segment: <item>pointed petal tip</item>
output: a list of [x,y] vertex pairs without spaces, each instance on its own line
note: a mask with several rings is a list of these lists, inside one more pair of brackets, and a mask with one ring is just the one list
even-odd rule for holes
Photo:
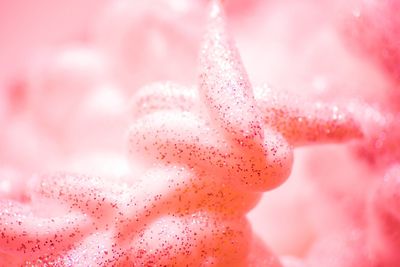
[[209,16],[211,19],[216,18],[223,16],[223,9],[222,4],[220,0],[212,0],[211,2],[210,0],[209,15]]

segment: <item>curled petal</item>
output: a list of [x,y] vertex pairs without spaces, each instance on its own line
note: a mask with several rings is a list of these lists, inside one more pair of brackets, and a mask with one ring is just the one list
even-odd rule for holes
[[37,189],[37,195],[49,199],[56,199],[61,203],[65,204],[72,209],[75,209],[88,215],[97,220],[101,221],[114,214],[123,207],[130,198],[133,193],[128,187],[123,185],[112,183],[102,179],[67,173],[60,173],[54,175],[44,176],[41,181]]
[[[132,221],[140,221],[140,225],[159,216],[171,213],[182,216],[202,210],[217,212],[222,215],[230,216],[237,215],[242,215],[252,208],[260,198],[259,194],[240,192],[229,186],[221,185],[215,177],[197,173],[187,168],[176,166],[167,166],[161,165],[154,168],[144,175],[141,181],[134,186],[135,192],[132,198],[130,213],[126,213],[127,217]],[[138,227],[139,223],[130,226],[130,231],[134,231]]]
[[255,91],[255,96],[263,117],[264,123],[282,134],[289,143],[295,146],[299,146],[324,143],[341,142],[360,137],[362,136],[361,127],[356,122],[351,113],[347,112],[346,110],[335,105],[323,103],[301,100],[297,97],[272,92],[268,87],[258,87]]
[[245,145],[249,145],[253,143],[262,143],[263,138],[261,118],[253,95],[252,88],[236,47],[228,33],[226,28],[224,15],[221,7],[218,1],[211,1],[210,19],[200,57],[200,65],[201,69],[199,79],[199,87],[200,95],[204,100],[210,112],[211,116],[225,133],[232,139]]
[[153,223],[134,239],[131,245],[131,261],[136,263],[140,266],[200,266],[208,264],[212,262],[215,266],[245,266],[246,257],[248,249],[248,245],[246,241],[250,233],[248,223],[245,219],[233,218],[230,220],[217,214],[205,213],[199,213],[183,217],[165,216]]
[[106,232],[95,232],[86,238],[77,246],[60,259],[64,266],[114,266],[121,262],[121,257],[125,256],[125,251],[116,245],[113,241],[112,233]]
[[151,159],[155,158],[166,163],[175,163],[184,164],[192,168],[201,169],[205,172],[214,175],[225,182],[229,182],[244,190],[261,191],[274,188],[285,180],[290,172],[292,160],[292,151],[290,147],[280,135],[270,130],[266,131],[263,147],[244,148],[235,146],[226,140],[197,116],[190,113],[161,112],[148,115],[139,120],[131,127],[129,136],[130,140],[130,152]]
[[172,110],[191,111],[195,110],[198,105],[198,99],[196,90],[190,89],[180,85],[169,82],[163,83],[157,83],[146,86],[142,88],[134,95],[133,100],[131,105],[133,108],[133,113],[134,117],[138,117],[153,112],[163,110]]
[[69,213],[65,215],[51,218],[37,216],[31,212],[30,208],[14,202],[1,202],[0,223],[0,250],[4,252],[16,253],[22,256],[29,256],[33,257],[45,254],[52,254],[70,249],[74,243],[84,237],[89,229],[90,222],[85,215],[77,213]]

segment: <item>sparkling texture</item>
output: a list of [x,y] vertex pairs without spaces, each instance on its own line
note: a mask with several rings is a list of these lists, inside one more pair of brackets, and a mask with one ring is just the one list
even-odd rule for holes
[[[2,167],[0,173],[8,177],[0,182],[0,263],[9,266],[187,266],[314,267],[397,266],[400,228],[399,202],[400,196],[399,170],[398,117],[395,113],[364,103],[352,102],[346,105],[283,92],[267,86],[253,86],[229,30],[222,4],[218,1],[211,1],[208,14],[208,21],[200,51],[197,83],[192,87],[168,81],[149,84],[140,88],[129,100],[130,109],[124,109],[127,92],[117,91],[118,85],[108,76],[107,59],[92,51],[73,50],[72,56],[62,56],[43,70],[44,74],[31,87],[41,92],[27,97],[33,111],[49,135],[56,133],[57,138],[68,140],[64,153],[70,146],[79,148],[81,134],[88,130],[108,134],[98,136],[100,140],[83,135],[88,147],[117,146],[121,126],[130,124],[127,134],[128,165],[144,167],[143,173],[129,173],[122,161],[120,170],[108,171],[99,175],[62,172],[34,176],[27,185],[21,182],[23,174]],[[303,259],[277,256],[253,230],[247,215],[259,202],[263,192],[272,190],[283,184],[292,172],[295,148],[314,145],[343,143],[353,141],[349,158],[357,155],[371,166],[380,166],[373,171],[384,173],[384,179],[362,181],[369,190],[351,191],[368,191],[347,200],[346,188],[353,187],[352,182],[341,184],[345,179],[332,180],[328,186],[323,180],[315,185],[317,193],[334,198],[337,209],[351,207],[343,211],[334,210],[333,215],[340,221],[342,212],[352,219],[343,223],[347,227],[331,229],[327,235],[315,235],[312,244]],[[124,44],[126,51],[112,55],[121,60],[135,40],[129,39],[126,45],[124,33],[117,32],[116,46]],[[156,33],[163,24],[149,13],[142,16],[156,28],[154,38],[163,38]],[[326,199],[313,197],[313,208]],[[360,19],[366,13],[361,9],[354,12]],[[154,55],[167,47],[152,47]],[[176,4],[175,10],[187,9],[185,5]],[[317,81],[316,85],[321,91],[325,84]],[[173,23],[164,26],[170,34]],[[182,28],[175,34],[183,39]],[[131,74],[122,73],[123,81]],[[192,45],[181,45],[192,51]],[[124,58],[122,65],[132,63]],[[45,95],[49,104],[43,106]],[[340,162],[332,167],[342,168]],[[140,64],[144,68],[148,62],[144,61]],[[179,54],[179,46],[173,52]],[[122,85],[130,87],[125,80]],[[96,163],[98,169],[105,167]]]

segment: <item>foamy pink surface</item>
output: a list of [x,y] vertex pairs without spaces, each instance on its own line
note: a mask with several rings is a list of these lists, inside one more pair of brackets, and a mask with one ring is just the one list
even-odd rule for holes
[[110,2],[85,33],[85,40],[47,50],[13,80],[8,80],[1,94],[0,176],[0,258],[1,266],[43,266],[47,264],[61,266],[397,266],[400,262],[397,250],[400,246],[399,179],[398,74],[396,68],[399,50],[396,45],[398,22],[395,16],[396,1],[300,1],[224,1],[224,7],[217,1],[154,1],[144,3],[132,1]]

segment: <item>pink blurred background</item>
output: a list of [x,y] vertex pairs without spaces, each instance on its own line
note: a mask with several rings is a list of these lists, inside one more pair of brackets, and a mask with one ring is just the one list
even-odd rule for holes
[[98,16],[100,11],[109,0],[86,0],[82,1],[78,0],[61,1],[43,0],[18,0],[12,1],[0,0],[0,34],[1,38],[0,45],[0,79],[4,84],[4,78],[15,75],[25,67],[27,63],[35,57],[45,53],[48,49],[71,40],[80,40],[84,41],[89,35],[89,28],[94,19]]

